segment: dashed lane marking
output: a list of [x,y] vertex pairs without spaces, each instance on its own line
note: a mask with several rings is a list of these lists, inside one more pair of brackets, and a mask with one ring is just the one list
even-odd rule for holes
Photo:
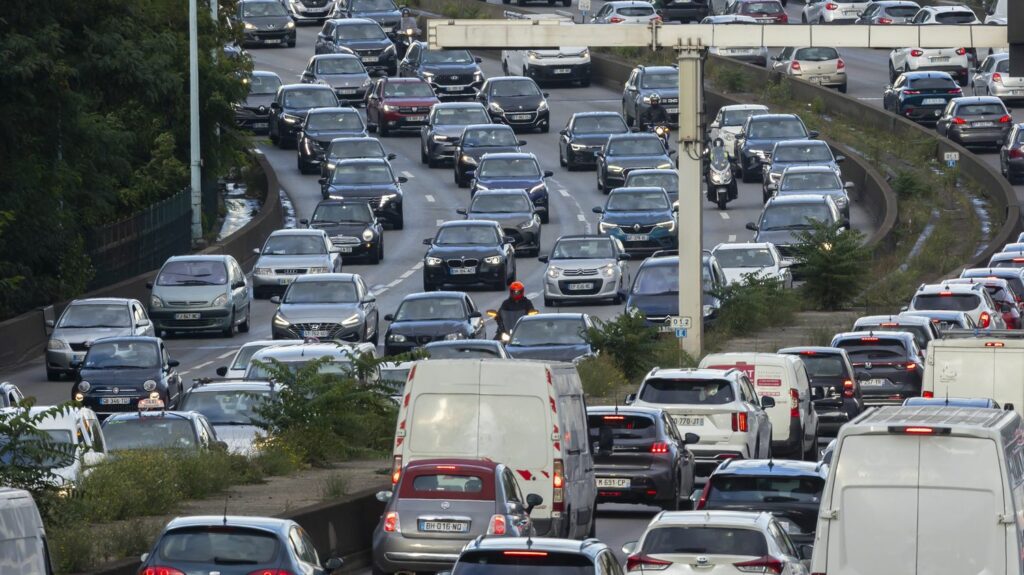
[[428,194],[424,196],[425,198],[428,202],[433,203],[435,202],[435,198],[431,195]]
[[391,288],[395,287],[402,282],[402,279],[397,279],[387,284],[387,288]]
[[565,189],[561,189],[557,191],[564,197],[570,197],[570,193]]
[[730,242],[735,242],[737,238],[738,237],[734,234],[730,234],[728,237],[727,241]]
[[422,260],[421,260],[414,265],[412,269],[417,270],[422,268],[423,266],[424,265]]
[[527,294],[527,298],[532,299],[538,298],[540,296],[540,292],[533,292]]
[[719,212],[719,213],[722,219],[727,220],[731,219],[730,218],[729,214],[723,211]]
[[237,352],[233,350],[224,353],[216,357],[219,359],[225,359],[235,354]]
[[405,177],[412,179],[416,177],[411,173],[408,171],[402,171],[401,174]]
[[584,214],[580,213],[578,214],[577,215],[577,219],[581,222],[585,222],[586,220],[586,218]]
[[407,271],[403,273],[400,277],[403,279],[405,279],[413,275],[414,271],[412,270],[407,270]]
[[211,364],[212,362],[213,361],[208,361],[196,365],[192,367],[195,370],[199,370]]

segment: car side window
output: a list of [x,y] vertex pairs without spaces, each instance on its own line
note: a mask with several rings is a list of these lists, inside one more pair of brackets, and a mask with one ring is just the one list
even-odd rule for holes
[[894,88],[898,89],[903,87],[906,82],[906,78],[904,76],[900,75],[897,79],[893,86]]
[[750,398],[749,401],[755,405],[761,405],[755,388],[751,381],[744,376],[743,380],[743,384],[746,388],[748,397]]
[[782,50],[779,55],[779,60],[786,61],[791,60],[794,49],[790,47],[787,47]]
[[668,414],[662,413],[662,422],[668,436],[672,438],[678,445],[682,445],[684,441]]
[[525,503],[520,496],[518,485],[511,471],[506,467],[502,475],[503,487],[507,501],[519,503]]
[[466,310],[471,313],[477,310],[473,302],[470,298],[466,297],[463,301],[464,306]]
[[610,551],[605,550],[600,553],[598,557],[598,565],[601,571],[606,575],[622,575],[621,568]]
[[799,558],[799,553],[786,533],[781,529],[776,520],[773,519],[769,524],[768,529],[773,538],[775,538],[780,548],[785,553],[793,557]]
[[85,427],[89,437],[89,447],[94,451],[100,453],[105,453],[106,451],[99,422],[94,418],[88,417],[84,419]]
[[166,349],[162,344],[161,346],[161,354],[162,362],[163,366],[167,366],[168,363],[170,358],[168,353]]
[[319,561],[315,549],[305,534],[300,527],[293,527],[289,533],[289,540],[297,557],[302,561],[308,564],[319,566]]

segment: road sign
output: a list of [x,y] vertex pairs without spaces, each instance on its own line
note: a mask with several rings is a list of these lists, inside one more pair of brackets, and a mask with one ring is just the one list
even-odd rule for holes
[[578,10],[582,12],[589,12],[591,9],[591,0],[578,0]]
[[669,326],[674,329],[681,329],[679,328],[688,329],[691,327],[691,318],[682,316],[669,316],[666,321]]
[[688,329],[685,328],[675,329],[675,334],[677,339],[683,339],[687,337],[688,333]]
[[951,152],[945,152],[944,157],[947,167],[954,168],[959,160],[959,153],[955,151]]

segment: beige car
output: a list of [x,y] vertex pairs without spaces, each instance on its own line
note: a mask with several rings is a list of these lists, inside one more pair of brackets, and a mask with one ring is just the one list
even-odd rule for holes
[[783,49],[778,55],[771,58],[770,68],[774,71],[824,86],[838,89],[842,94],[847,92],[847,77],[845,63],[835,48],[827,47],[789,47]]

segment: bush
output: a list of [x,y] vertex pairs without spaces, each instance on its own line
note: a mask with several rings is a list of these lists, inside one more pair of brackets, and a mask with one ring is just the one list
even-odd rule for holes
[[863,235],[858,231],[844,230],[840,224],[830,224],[809,219],[811,228],[797,233],[798,243],[795,248],[798,261],[802,263],[805,282],[802,288],[806,299],[814,307],[825,310],[837,310],[846,306],[861,290],[867,278],[869,267],[869,252],[863,245]]
[[577,363],[577,367],[581,380],[584,392],[590,402],[596,401],[599,397],[603,400],[613,400],[624,390],[630,387],[630,383],[609,354],[599,354],[582,360]]
[[713,293],[722,302],[714,329],[729,335],[737,335],[774,325],[785,325],[800,307],[799,298],[794,291],[786,288],[776,279],[756,274],[745,274],[740,283],[730,284]]
[[595,351],[607,355],[628,381],[634,380],[646,373],[654,365],[658,336],[657,329],[646,325],[644,317],[640,314],[625,313],[612,320],[606,321],[594,318],[595,327],[591,328],[586,332],[585,337]]

